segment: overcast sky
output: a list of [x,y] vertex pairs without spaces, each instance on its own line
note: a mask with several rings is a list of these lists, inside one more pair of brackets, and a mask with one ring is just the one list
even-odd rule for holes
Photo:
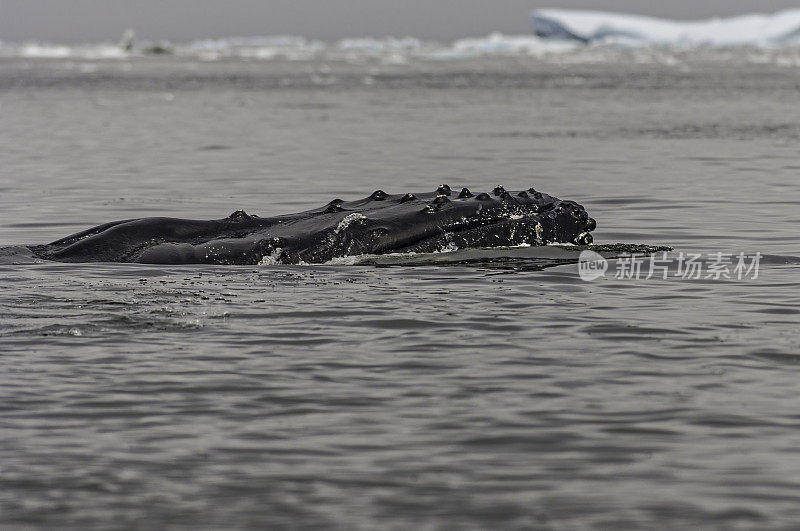
[[416,36],[424,39],[449,40],[465,36],[479,36],[495,31],[520,34],[530,33],[528,15],[532,9],[547,7],[577,8],[637,13],[680,19],[703,18],[755,12],[770,12],[798,6],[798,0],[0,0],[0,40],[10,42],[33,40],[70,43],[108,40],[117,41],[126,28],[135,28],[138,38],[180,41],[209,37],[290,34],[331,41],[348,36]]

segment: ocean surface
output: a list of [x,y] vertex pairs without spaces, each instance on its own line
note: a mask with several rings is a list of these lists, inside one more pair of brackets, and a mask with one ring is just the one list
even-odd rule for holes
[[[527,53],[459,53],[369,42],[293,56],[284,42],[273,52],[223,53],[210,44],[200,52],[163,56],[32,51],[0,54],[0,265],[0,527],[83,529],[309,528],[380,529],[792,528],[800,519],[800,111],[800,52],[796,49],[637,50],[593,47]],[[762,253],[758,278],[683,279],[673,264],[667,278],[614,278],[583,281],[574,262],[558,265],[522,248],[467,256],[436,255],[299,266],[159,266],[116,264],[19,263],[23,244],[44,243],[107,221],[148,215],[217,219],[241,208],[262,217],[314,208],[336,197],[355,200],[379,188],[394,194],[433,190],[442,183],[484,192],[500,182],[511,190],[532,187],[583,204],[598,223],[594,242],[669,245],[679,253],[717,254]]]

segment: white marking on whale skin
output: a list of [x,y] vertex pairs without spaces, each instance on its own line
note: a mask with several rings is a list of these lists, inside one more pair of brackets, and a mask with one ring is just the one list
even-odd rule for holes
[[264,255],[257,265],[263,266],[276,265],[280,263],[279,260],[282,254],[282,248],[275,248],[273,252],[268,255]]
[[445,232],[444,237],[446,244],[442,246],[438,252],[444,253],[447,252],[452,252],[458,250],[458,246],[453,242],[454,234],[451,232]]
[[334,234],[339,234],[343,230],[353,223],[358,221],[367,220],[366,216],[360,213],[351,213],[343,218],[338,225],[334,230]]

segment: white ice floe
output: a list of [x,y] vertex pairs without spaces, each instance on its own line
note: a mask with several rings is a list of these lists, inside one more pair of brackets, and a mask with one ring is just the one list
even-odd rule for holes
[[576,40],[572,42],[564,41],[551,41],[532,36],[520,36],[506,35],[495,32],[487,37],[456,40],[452,45],[450,51],[457,56],[496,55],[541,55],[547,53],[555,53],[573,50],[579,44]]
[[370,38],[353,38],[343,39],[337,42],[336,47],[342,50],[355,50],[367,52],[378,53],[393,51],[402,51],[415,50],[422,47],[422,41],[412,37],[407,37],[399,39],[392,37],[380,38],[382,39]]
[[531,18],[534,33],[543,39],[609,43],[614,42],[625,44],[644,44],[688,46],[775,45],[800,44],[800,9],[791,9],[772,14],[752,14],[733,17],[694,21],[677,21],[644,16],[603,12],[555,9],[541,9],[533,12]]
[[109,59],[118,59],[127,58],[130,54],[115,44],[104,43],[87,45],[58,45],[42,43],[26,43],[20,44],[6,43],[0,43],[0,57],[17,57],[35,59],[84,59],[88,60]]
[[21,46],[18,53],[21,57],[32,58],[65,58],[70,57],[73,55],[71,47],[60,45],[51,45],[32,43]]
[[325,50],[326,46],[322,41],[310,40],[300,36],[286,35],[278,35],[276,36],[246,37],[235,37],[216,39],[197,40],[183,46],[176,47],[176,54],[187,56],[197,56],[204,60],[210,60],[228,57],[263,60],[281,59],[292,60],[307,60],[312,59]]

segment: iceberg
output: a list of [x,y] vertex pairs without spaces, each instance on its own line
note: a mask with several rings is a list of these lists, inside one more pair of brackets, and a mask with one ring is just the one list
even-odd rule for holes
[[531,19],[533,33],[543,39],[580,41],[586,43],[601,42],[685,46],[785,45],[800,44],[800,9],[790,9],[771,14],[752,14],[733,17],[694,21],[677,21],[637,15],[575,10],[551,9],[542,9],[532,12]]

